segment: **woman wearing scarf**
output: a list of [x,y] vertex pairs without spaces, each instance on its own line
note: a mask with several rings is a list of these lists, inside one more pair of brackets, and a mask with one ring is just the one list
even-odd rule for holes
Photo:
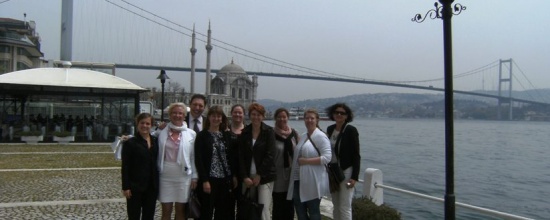
[[194,143],[196,134],[192,129],[188,129],[184,121],[186,113],[186,106],[182,103],[173,103],[168,108],[168,112],[170,120],[167,126],[158,133],[159,148],[158,161],[158,166],[160,177],[159,201],[161,202],[162,216],[163,220],[171,218],[172,211],[175,202],[175,219],[184,219],[184,208],[189,199],[190,190],[196,187],[198,175],[195,168],[194,153]]
[[273,203],[272,216],[273,220],[283,220],[294,219],[294,208],[292,200],[286,200],[288,189],[292,158],[294,149],[298,140],[297,132],[288,125],[289,113],[287,109],[283,108],[279,108],[275,112],[274,116],[275,124],[274,130],[276,139],[275,144],[276,149],[274,157],[276,170],[276,179],[274,183],[273,196]]

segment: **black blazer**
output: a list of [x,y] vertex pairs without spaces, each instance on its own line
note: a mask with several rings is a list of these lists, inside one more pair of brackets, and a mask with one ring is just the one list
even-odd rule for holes
[[152,146],[149,150],[148,148],[146,140],[141,137],[141,135],[137,135],[124,142],[121,154],[122,160],[121,174],[122,178],[122,190],[127,190],[129,189],[133,191],[141,192],[145,191],[148,187],[151,187],[150,183],[153,183],[152,187],[158,192],[159,178],[159,174],[157,166],[158,144],[158,139],[151,135],[151,142]]
[[[357,129],[353,126],[346,123],[342,126],[346,128],[339,135],[336,142],[335,150],[335,154],[337,157],[340,164],[341,169],[344,170],[352,166],[352,172],[351,179],[358,181],[358,177],[360,169],[360,164],[361,158],[359,148],[360,147],[359,140],[359,135]],[[327,129],[327,134],[329,138],[330,138],[337,124],[332,124]]]
[[[208,130],[203,130],[197,134],[194,147],[195,151],[195,164],[198,174],[200,183],[201,182],[209,181],[213,154],[213,138]],[[231,134],[227,131],[222,131],[223,139],[224,146],[226,147],[226,153],[225,155],[228,162],[229,167],[225,168],[231,172],[231,176],[229,178],[236,174],[237,170],[235,169],[234,160],[232,156],[233,154],[232,149],[230,145],[231,141]]]
[[261,177],[260,184],[268,183],[274,181],[276,177],[276,173],[274,157],[275,153],[275,134],[273,128],[262,122],[260,133],[253,147],[252,144],[252,140],[253,136],[252,131],[252,125],[249,125],[244,128],[239,139],[239,176],[242,181],[245,177],[250,177],[250,171],[252,159],[254,159],[257,173]]

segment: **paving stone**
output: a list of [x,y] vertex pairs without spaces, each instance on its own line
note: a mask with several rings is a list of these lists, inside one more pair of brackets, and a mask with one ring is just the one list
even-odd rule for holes
[[[33,171],[24,171],[10,172],[10,175],[33,175],[32,180],[20,181],[16,178],[12,181],[3,180],[1,171],[0,175],[0,219],[26,220],[43,219],[127,219],[126,206],[121,190],[120,169],[90,170],[84,169],[79,170]],[[331,207],[322,207],[325,217],[333,206],[328,200],[323,199],[322,205]],[[160,203],[157,202],[155,219],[160,219]]]

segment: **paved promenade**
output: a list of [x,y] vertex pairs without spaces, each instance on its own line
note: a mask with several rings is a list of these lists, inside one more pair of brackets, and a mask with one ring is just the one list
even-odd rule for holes
[[[37,169],[6,169],[0,170],[0,219],[118,219],[127,219],[125,202],[120,189],[120,167],[103,167],[105,168]],[[331,216],[332,203],[324,199],[322,203],[323,215]],[[18,181],[17,175],[25,176],[32,175],[33,178],[25,178],[27,181]],[[160,204],[157,203],[157,209],[155,219],[160,219]]]

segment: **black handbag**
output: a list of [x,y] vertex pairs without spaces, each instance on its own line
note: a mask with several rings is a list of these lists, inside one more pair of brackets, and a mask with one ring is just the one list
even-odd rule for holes
[[339,165],[339,163],[330,163],[327,165],[328,169],[330,175],[334,175],[334,176],[338,182],[342,182],[345,178],[344,174],[342,170]]
[[199,199],[196,194],[194,190],[191,190],[190,195],[190,197],[186,207],[186,212],[187,218],[200,218],[200,213],[201,205]]
[[255,199],[251,198],[249,194],[250,188],[247,188],[245,192],[239,199],[239,204],[237,214],[237,220],[260,220],[262,219],[262,215],[264,204],[257,203],[257,199]]
[[339,191],[340,187],[340,184],[345,178],[344,174],[340,167],[338,163],[329,163],[326,168],[328,173],[330,191],[331,193]]
[[[340,188],[340,184],[345,178],[344,174],[340,167],[338,163],[328,163],[330,164],[324,166],[326,170],[328,175],[329,185],[329,189],[331,193],[337,192]],[[308,135],[308,138],[320,156],[321,156],[320,152],[316,145],[315,144]]]

